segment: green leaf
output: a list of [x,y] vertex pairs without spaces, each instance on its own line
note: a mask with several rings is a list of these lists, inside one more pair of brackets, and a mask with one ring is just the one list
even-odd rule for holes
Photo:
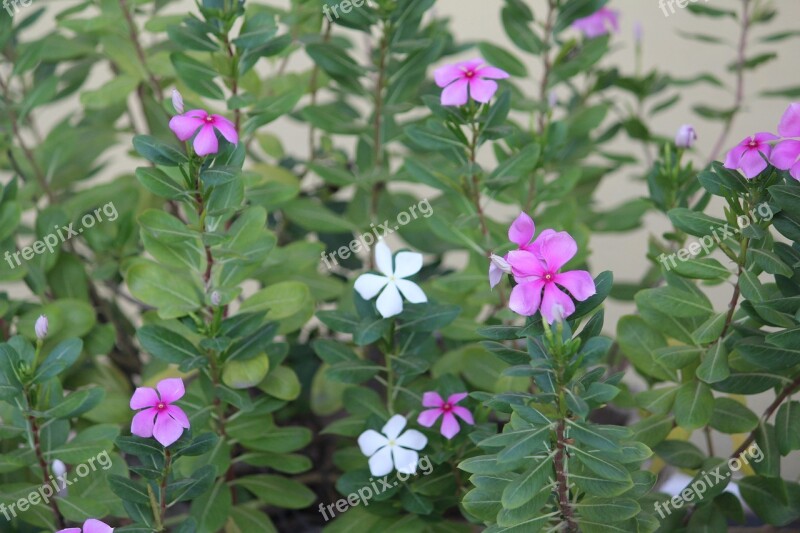
[[220,100],[224,99],[224,93],[217,84],[212,80],[219,74],[206,63],[192,58],[185,54],[178,52],[170,54],[170,59],[177,75],[189,88],[201,96],[213,99]]
[[138,167],[135,172],[136,178],[144,187],[157,196],[172,200],[182,198],[186,193],[182,187],[165,173],[158,168],[146,167]]
[[703,213],[683,208],[676,208],[669,211],[668,215],[674,226],[678,229],[696,237],[700,237],[717,235],[721,240],[726,234],[722,230],[728,226],[726,222],[722,220],[708,216]]
[[707,384],[716,383],[727,379],[730,375],[730,369],[728,363],[728,351],[723,341],[720,340],[707,349],[703,357],[701,365],[696,369],[696,376]]
[[705,459],[705,455],[693,444],[686,441],[670,440],[666,440],[654,447],[655,453],[665,460],[669,464],[681,468],[685,468],[696,469],[700,467]]
[[483,41],[477,45],[482,56],[489,65],[503,69],[512,76],[522,78],[527,77],[528,73],[524,63],[523,63],[512,54],[506,50],[487,41]]
[[632,425],[631,428],[634,432],[634,440],[642,443],[651,448],[652,448],[664,440],[672,430],[674,425],[674,420],[671,416],[663,415],[657,415],[649,416]]
[[743,433],[747,433],[758,427],[758,417],[749,409],[741,403],[733,399],[724,397],[715,398],[713,413],[708,425],[721,432],[729,434]]
[[32,383],[41,383],[59,374],[74,364],[80,355],[83,348],[83,342],[79,339],[68,339],[55,347],[36,370],[32,379]]
[[327,378],[344,383],[357,384],[367,381],[373,377],[380,371],[382,367],[370,361],[360,360],[355,361],[343,361],[331,364],[326,373]]
[[636,368],[648,376],[667,380],[672,379],[671,373],[656,360],[656,350],[667,346],[667,341],[660,332],[650,327],[644,320],[636,316],[624,316],[617,324],[617,340],[624,353]]
[[191,281],[184,276],[179,275],[155,263],[147,261],[139,261],[129,268],[126,273],[126,281],[132,295],[143,302],[158,308],[159,315],[163,318],[174,318],[182,316],[199,308],[203,304],[199,288]]
[[145,325],[138,329],[136,335],[143,349],[156,358],[170,363],[179,364],[186,359],[200,356],[201,355],[195,346],[189,341],[179,334],[169,329],[160,326],[152,325]]
[[301,282],[293,281],[285,281],[267,287],[253,294],[243,302],[240,308],[241,312],[268,312],[268,317],[272,320],[281,320],[292,316],[303,310],[312,300],[308,286]]
[[706,299],[702,298],[693,292],[685,291],[673,287],[667,286],[653,289],[646,289],[638,293],[635,298],[637,305],[652,308],[679,318],[706,317],[712,313],[713,309]]
[[304,485],[296,481],[279,476],[263,474],[236,479],[232,484],[241,486],[253,493],[263,503],[289,509],[301,509],[309,506],[315,501],[316,495]]
[[225,363],[222,370],[222,381],[229,387],[233,389],[246,389],[260,384],[268,374],[270,367],[270,361],[267,355],[263,353],[259,353],[254,357],[244,358],[228,358]]
[[543,458],[530,459],[533,464],[521,474],[509,483],[503,491],[502,498],[502,504],[505,509],[515,509],[522,506],[527,503],[537,495],[553,474],[553,465],[552,461],[553,455],[552,453]]
[[796,401],[789,401],[782,404],[778,410],[775,419],[775,428],[777,444],[780,454],[784,456],[788,455],[791,451],[800,449],[800,402]]
[[707,425],[711,418],[713,412],[714,402],[714,397],[708,385],[698,380],[694,380],[680,386],[675,399],[674,412],[677,424],[681,427],[687,429],[696,429]]
[[90,389],[86,389],[74,392],[66,396],[59,404],[43,413],[43,417],[50,418],[67,418],[76,417],[91,410],[100,403],[105,395],[105,391],[99,387],[94,387]]
[[301,393],[301,385],[297,375],[294,370],[286,366],[278,366],[269,373],[266,378],[257,386],[261,391],[281,400],[292,401],[298,398]]
[[148,160],[158,165],[171,166],[177,166],[186,162],[186,156],[171,145],[166,144],[151,136],[147,135],[136,135],[133,139],[133,145],[137,152]]
[[129,501],[134,503],[149,504],[149,499],[147,491],[143,485],[121,476],[112,474],[108,476],[108,480],[111,490],[124,501]]
[[749,476],[740,480],[738,484],[742,497],[749,507],[763,520],[767,523],[778,527],[788,525],[800,516],[800,509],[796,507],[796,502],[800,501],[800,485],[793,482],[786,482],[779,478],[771,478],[760,476]]
[[631,499],[625,498],[613,498],[613,499],[593,497],[589,497],[581,501],[576,506],[583,518],[600,523],[610,523],[623,521],[634,517],[642,510],[637,502]]

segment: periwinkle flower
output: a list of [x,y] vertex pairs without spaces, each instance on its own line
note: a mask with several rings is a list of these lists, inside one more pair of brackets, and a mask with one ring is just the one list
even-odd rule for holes
[[606,7],[603,7],[586,17],[577,19],[572,23],[572,27],[579,30],[588,38],[595,38],[610,33],[610,31],[619,32],[619,12]]
[[472,414],[465,407],[456,405],[460,401],[467,397],[467,392],[452,394],[445,400],[436,392],[431,391],[423,393],[422,405],[432,408],[422,411],[418,417],[417,422],[424,427],[431,427],[442,416],[442,422],[440,430],[441,434],[449,440],[453,438],[460,430],[459,423],[455,416],[456,415],[468,424],[473,425],[474,421]]
[[364,300],[370,300],[380,293],[375,305],[382,317],[387,318],[401,313],[403,309],[403,295],[410,303],[422,303],[427,302],[427,297],[417,284],[404,278],[414,275],[421,269],[423,261],[422,254],[404,251],[397,254],[393,263],[391,251],[382,239],[375,245],[375,257],[377,268],[382,275],[366,273],[358,277],[354,284],[354,288]]
[[372,475],[376,477],[381,477],[387,475],[394,469],[401,473],[408,474],[415,473],[419,458],[418,450],[422,450],[427,445],[427,439],[419,430],[412,429],[402,432],[407,423],[404,416],[396,414],[384,425],[380,433],[371,429],[366,431],[359,436],[358,443],[362,453],[369,458],[369,468]]
[[114,529],[103,522],[99,520],[90,518],[86,520],[81,528],[68,528],[57,531],[56,533],[110,533],[114,531]]
[[213,114],[209,115],[205,110],[196,109],[173,117],[169,123],[169,127],[181,141],[186,141],[196,134],[193,143],[194,150],[197,155],[202,156],[216,153],[219,149],[218,141],[215,132],[219,131],[226,140],[233,144],[238,144],[238,134],[234,125],[231,121],[221,115]]
[[184,396],[185,392],[183,381],[179,378],[171,378],[160,381],[156,386],[158,393],[154,389],[146,387],[140,387],[136,389],[130,401],[130,408],[134,410],[144,409],[133,417],[131,428],[132,434],[144,438],[154,437],[161,444],[166,447],[172,444],[180,438],[184,429],[188,429],[190,425],[188,418],[181,408],[172,404]]
[[771,154],[772,148],[769,142],[780,138],[773,134],[765,132],[761,132],[743,140],[736,146],[728,152],[724,165],[728,169],[741,169],[747,179],[753,179],[766,169],[768,165],[767,160]]
[[487,65],[483,59],[474,59],[469,61],[444,66],[437,69],[434,74],[436,84],[443,89],[441,96],[441,104],[445,106],[459,106],[467,104],[469,97],[480,103],[488,103],[497,91],[498,87],[497,83],[491,80],[508,78],[509,74],[501,69]]
[[[784,139],[773,148],[770,158],[770,162],[777,168],[783,170],[789,170],[792,177],[796,180],[800,181],[800,140],[790,139]],[[784,138],[789,137],[800,138],[800,102],[790,104],[782,117],[778,127],[778,133]]]

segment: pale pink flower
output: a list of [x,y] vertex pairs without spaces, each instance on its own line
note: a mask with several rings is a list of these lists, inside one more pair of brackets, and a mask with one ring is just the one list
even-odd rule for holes
[[676,134],[675,141],[675,145],[679,148],[691,148],[694,144],[697,139],[697,135],[695,129],[690,125],[686,124],[681,126]]
[[772,148],[769,142],[780,138],[773,134],[765,132],[760,132],[751,137],[746,138],[728,152],[724,165],[728,169],[741,169],[747,179],[751,179],[759,175],[768,166],[767,159],[770,157]]
[[441,96],[441,104],[445,106],[458,106],[467,104],[470,95],[475,102],[488,103],[496,92],[498,87],[497,83],[491,80],[508,78],[509,74],[501,69],[487,65],[483,59],[475,59],[468,61],[444,66],[437,69],[434,74],[435,83],[443,89]]
[[[574,300],[559,287],[566,289],[572,297],[579,301],[583,301],[596,293],[596,286],[589,272],[581,270],[560,272],[561,268],[577,254],[577,244],[567,232],[556,232],[551,229],[545,229],[535,241],[522,247],[522,243],[528,240],[528,232],[518,234],[515,241],[521,246],[520,250],[509,252],[507,259],[511,266],[517,284],[512,291],[509,302],[509,308],[520,315],[531,316],[540,311],[547,322],[551,324],[557,318],[566,318],[575,312]],[[531,238],[534,229],[531,225],[530,232]]]
[[579,30],[588,38],[593,38],[608,34],[612,29],[615,33],[619,31],[619,12],[606,7],[603,7],[598,10],[589,16],[577,19],[572,23],[572,27]]
[[182,114],[184,111],[184,104],[181,93],[176,89],[172,89],[172,101],[173,107],[178,114]]
[[130,401],[130,408],[134,410],[144,409],[135,415],[132,420],[131,429],[132,434],[144,438],[154,437],[160,443],[166,447],[178,440],[182,434],[184,429],[188,429],[190,425],[188,418],[181,408],[172,404],[184,396],[185,392],[183,381],[179,378],[171,378],[160,381],[156,386],[158,393],[152,388],[140,387],[136,389]]
[[[770,158],[770,162],[777,168],[790,171],[790,175],[795,179],[800,181],[800,140],[786,139],[776,145],[772,151]],[[800,137],[800,103],[791,103],[782,117],[778,127],[778,133],[783,137]]]
[[220,132],[227,141],[233,144],[238,144],[238,134],[233,123],[223,116],[215,114],[209,115],[205,110],[197,109],[173,117],[169,123],[169,127],[181,141],[187,141],[197,132],[193,144],[196,155],[203,156],[216,153],[219,148],[215,130]]
[[418,417],[417,422],[424,427],[432,427],[441,415],[442,417],[442,422],[440,430],[442,435],[448,439],[452,439],[460,430],[459,422],[454,415],[458,415],[464,422],[470,425],[474,425],[474,420],[472,414],[464,407],[456,405],[460,401],[467,397],[468,393],[464,392],[450,395],[445,402],[437,392],[424,392],[422,403],[423,406],[433,408],[422,411]]
[[87,519],[81,528],[68,528],[57,531],[56,533],[110,533],[114,531],[114,529],[98,519]]

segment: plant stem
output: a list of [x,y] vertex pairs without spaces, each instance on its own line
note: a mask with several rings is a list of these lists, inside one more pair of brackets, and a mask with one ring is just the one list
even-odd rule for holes
[[[373,167],[378,173],[383,165],[383,142],[382,137],[383,93],[385,88],[386,64],[389,48],[389,41],[390,27],[388,23],[384,23],[378,53],[377,71],[378,75],[374,90],[374,98],[375,104],[373,120]],[[378,178],[372,186],[370,204],[370,216],[374,220],[377,216],[380,194],[385,187],[385,183]],[[370,258],[370,267],[374,269],[374,259],[371,253]]]
[[[767,408],[761,416],[761,422],[766,422],[784,401],[787,398],[800,388],[800,375],[798,375],[791,384],[787,385],[783,390]],[[753,430],[737,449],[731,454],[730,458],[735,458],[741,455],[752,443],[755,439],[756,430]]]
[[[549,53],[550,41],[552,37],[553,26],[555,21],[556,5],[556,0],[548,0],[548,11],[544,29],[543,43],[545,48],[543,52],[543,71],[539,89],[539,99],[542,106],[548,105],[547,91],[549,83],[549,78],[552,67],[552,65]],[[540,135],[543,134],[546,125],[545,121],[549,110],[543,109],[539,112],[538,123],[538,131]]]
[[476,166],[476,159],[477,145],[479,134],[479,130],[477,120],[477,110],[470,126],[472,135],[469,147],[468,157],[470,165],[470,183],[466,184],[469,190],[471,187],[471,193],[479,219],[481,231],[486,241],[489,235],[484,213],[480,203],[480,184],[478,174],[475,170]]
[[165,463],[164,474],[161,481],[160,500],[160,521],[163,525],[166,516],[167,500],[167,485],[171,464],[171,452],[165,447]]
[[163,101],[163,97],[160,86],[154,75],[147,65],[146,56],[140,42],[136,26],[126,0],[119,0],[120,7],[127,24],[130,38],[135,50],[137,56],[146,74],[155,98],[159,102]]
[[574,512],[569,500],[569,492],[566,469],[566,449],[565,426],[565,419],[562,417],[558,422],[556,429],[556,435],[557,439],[556,446],[557,450],[554,459],[554,464],[556,475],[558,503],[561,514],[566,526],[566,531],[578,531],[577,526],[574,520]]

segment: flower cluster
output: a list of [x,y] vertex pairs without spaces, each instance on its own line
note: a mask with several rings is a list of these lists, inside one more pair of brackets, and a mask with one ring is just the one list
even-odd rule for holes
[[[548,324],[569,316],[576,310],[572,298],[582,302],[596,293],[595,283],[589,272],[582,270],[563,272],[559,270],[577,254],[577,244],[569,233],[546,229],[534,240],[535,224],[527,214],[521,213],[509,228],[508,239],[518,245],[518,249],[508,253],[501,263],[495,259],[490,266],[490,283],[493,287],[499,282],[504,270],[510,270],[516,283],[510,296],[509,309],[523,316],[532,316],[539,310]],[[561,288],[566,289],[572,297],[563,292]]]
[[[766,169],[769,163],[781,170],[789,170],[792,177],[800,182],[800,140],[796,140],[800,135],[800,103],[792,103],[783,115],[778,126],[778,135],[767,132],[761,132],[744,139],[736,146],[728,152],[724,165],[728,169],[741,169],[747,179],[753,179]],[[774,147],[769,143],[780,140]]]

